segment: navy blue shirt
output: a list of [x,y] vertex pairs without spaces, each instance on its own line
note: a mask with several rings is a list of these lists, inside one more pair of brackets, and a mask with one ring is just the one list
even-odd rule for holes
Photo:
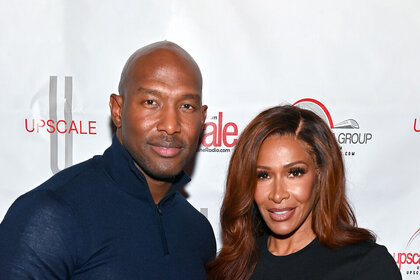
[[98,156],[60,172],[40,186],[18,198],[9,210],[0,226],[0,280],[14,279],[93,279],[97,280],[164,279],[206,279],[204,265],[214,258],[216,249],[214,234],[210,224],[206,218],[192,206],[176,190],[189,181],[189,177],[183,173],[173,185],[167,195],[156,205],[153,200],[144,175],[135,167],[133,159],[114,136],[112,146],[106,150],[103,156]]

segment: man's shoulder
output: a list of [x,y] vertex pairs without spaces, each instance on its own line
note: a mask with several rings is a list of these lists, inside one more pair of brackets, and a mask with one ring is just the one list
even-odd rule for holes
[[93,181],[97,180],[97,177],[102,175],[103,170],[101,167],[101,156],[95,156],[95,157],[72,166],[65,169],[57,173],[51,177],[46,181],[39,186],[34,189],[34,191],[45,190],[58,190],[65,187],[74,185],[79,186],[84,184],[88,184]]
[[57,209],[67,208],[68,204],[66,194],[70,192],[77,192],[81,185],[90,180],[87,174],[91,174],[91,176],[96,173],[97,166],[96,159],[92,158],[83,162],[67,168],[59,172],[40,185],[17,198],[8,212],[18,209],[17,213],[30,213],[35,214],[35,212],[42,213],[39,215],[50,216],[46,213],[54,213],[58,214],[61,212]]
[[206,215],[208,215],[208,208],[201,208],[199,212],[181,193],[177,193],[175,198],[177,206],[177,211],[176,216],[179,221],[184,224],[190,228],[194,228],[196,229],[200,228],[205,231],[211,232],[213,235],[213,230],[211,225]]
[[40,209],[44,208],[55,207],[59,205],[72,208],[74,205],[79,204],[85,199],[83,198],[101,190],[97,189],[102,187],[101,180],[107,175],[101,167],[101,156],[95,156],[95,157],[67,168],[59,172],[37,187],[20,196],[13,205],[14,208],[18,205],[30,205],[36,209]]
[[[95,190],[89,191],[101,172],[99,162],[100,158],[95,157],[88,160],[65,169],[54,175],[44,183],[17,198],[7,212],[2,224],[2,230],[6,231],[6,227],[12,232],[24,231],[41,233],[47,226],[50,230],[49,232],[59,231],[63,233],[67,232],[71,233],[80,228],[79,213],[81,208],[88,204],[89,195]],[[32,235],[37,236],[37,234]]]
[[[177,192],[176,195],[175,199],[177,204],[181,211],[185,212],[184,211],[189,214],[187,217],[190,217],[201,220],[207,220],[205,215],[201,212],[196,209],[181,193]],[[202,208],[200,209],[204,211],[204,209]]]

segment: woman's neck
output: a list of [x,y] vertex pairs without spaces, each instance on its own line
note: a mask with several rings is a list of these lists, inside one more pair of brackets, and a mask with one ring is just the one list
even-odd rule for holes
[[314,240],[316,236],[312,229],[309,229],[304,231],[298,231],[289,236],[285,237],[273,235],[269,235],[267,243],[267,247],[270,253],[277,256],[283,256],[291,254],[301,250],[309,244]]

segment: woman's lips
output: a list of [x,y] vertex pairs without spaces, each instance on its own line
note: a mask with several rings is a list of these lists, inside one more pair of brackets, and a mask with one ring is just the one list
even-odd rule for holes
[[283,208],[281,209],[273,208],[268,210],[270,218],[274,221],[280,222],[285,221],[292,217],[295,211],[295,208]]

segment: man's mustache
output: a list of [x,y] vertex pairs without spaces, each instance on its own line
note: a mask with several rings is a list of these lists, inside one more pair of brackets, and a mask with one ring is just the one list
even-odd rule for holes
[[158,146],[166,148],[182,148],[186,147],[185,141],[176,136],[168,135],[161,135],[163,136],[158,136],[148,139],[148,143],[155,146]]

